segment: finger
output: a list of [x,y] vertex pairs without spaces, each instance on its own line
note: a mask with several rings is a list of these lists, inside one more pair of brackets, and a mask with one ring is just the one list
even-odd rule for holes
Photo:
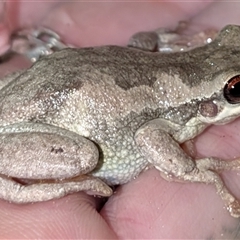
[[4,201],[0,201],[0,218],[1,224],[0,226],[1,238],[10,239],[22,239],[24,238],[33,239],[37,238],[42,239],[106,239],[115,239],[116,236],[96,211],[97,201],[98,200],[83,193],[79,193],[56,200],[46,202],[31,204],[14,204]]
[[[234,24],[239,24],[239,12],[240,2],[231,2],[223,1],[221,2],[215,1],[215,3],[210,4],[205,10],[200,12],[200,14],[196,15],[193,19],[192,17],[192,22],[201,25],[204,29],[204,26],[208,26],[213,28],[217,28],[219,29],[223,27],[227,24],[229,23]],[[230,13],[231,14],[226,14],[226,13]]]
[[61,36],[65,37],[66,41],[74,45],[83,47],[97,45],[116,44],[125,45],[132,34],[139,31],[149,29],[155,29],[163,26],[165,27],[176,26],[176,22],[180,20],[186,19],[205,8],[211,2],[203,2],[205,1],[192,4],[182,2],[178,4],[179,3],[145,2],[138,3],[130,2],[126,3],[116,2],[93,2],[89,3],[83,2],[66,3],[56,8],[48,16],[43,23],[45,25],[57,31]]
[[7,22],[8,26],[11,31],[28,26],[36,26],[44,17],[47,13],[49,13],[59,4],[57,0],[53,1],[31,1],[33,2],[25,1],[16,1],[6,0],[5,3],[5,21]]
[[161,178],[159,172],[155,170],[149,170],[140,175],[137,179],[117,189],[116,193],[107,203],[104,207],[101,213],[109,225],[116,233],[120,238],[134,238],[141,239],[146,238],[153,239],[157,238],[166,239],[192,239],[196,238],[201,239],[205,239],[211,237],[218,239],[223,236],[230,240],[234,234],[231,229],[237,231],[238,225],[238,220],[231,217],[224,207],[223,203],[217,195],[214,188],[208,185],[198,184],[168,182]]

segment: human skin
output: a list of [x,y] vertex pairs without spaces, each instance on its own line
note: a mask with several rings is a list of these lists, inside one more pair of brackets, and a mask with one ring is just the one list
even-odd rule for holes
[[[19,205],[0,200],[0,239],[20,238],[57,239],[79,239],[84,238],[91,239],[136,238],[161,239],[165,238],[204,239],[208,238],[215,239],[236,239],[240,238],[239,227],[239,220],[231,217],[224,207],[223,203],[217,195],[213,186],[201,184],[168,182],[162,178],[157,170],[151,169],[141,174],[138,178],[117,188],[114,195],[103,205],[103,200],[81,193],[73,194],[60,199],[40,203]],[[9,33],[19,28],[34,25],[46,26],[58,32],[66,42],[79,47],[108,44],[126,45],[129,36],[138,31],[145,30],[150,30],[160,27],[174,27],[178,21],[191,19],[191,24],[195,30],[210,27],[218,29],[229,23],[240,23],[239,11],[240,3],[218,2],[213,3],[202,1],[192,3],[150,2],[139,3],[99,2],[90,3],[82,2],[63,3],[53,2],[39,2],[25,3],[20,1],[16,3],[8,2],[0,37],[0,49],[4,49]],[[225,159],[231,159],[240,156],[239,144],[240,140],[240,119],[227,125],[210,127],[194,141],[197,157],[208,156],[215,156]],[[223,174],[226,183],[235,195],[240,199],[239,171],[225,173]],[[9,72],[29,66],[28,62],[16,57],[9,62],[0,66],[0,75]]]

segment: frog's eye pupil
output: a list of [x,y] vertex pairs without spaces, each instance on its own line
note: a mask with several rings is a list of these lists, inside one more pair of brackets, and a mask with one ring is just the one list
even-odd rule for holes
[[224,96],[227,101],[232,104],[240,103],[240,75],[236,75],[238,76],[235,76],[228,81],[224,88]]

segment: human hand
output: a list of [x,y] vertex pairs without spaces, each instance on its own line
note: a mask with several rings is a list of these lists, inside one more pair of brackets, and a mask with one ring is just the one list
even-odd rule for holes
[[[16,205],[0,200],[0,217],[1,221],[0,232],[2,238],[60,238],[64,239],[95,238],[99,239],[116,238],[238,238],[238,220],[232,218],[224,208],[222,202],[215,192],[214,187],[201,184],[167,182],[162,178],[157,170],[152,169],[143,173],[136,179],[118,188],[116,192],[103,207],[100,199],[89,196],[83,193],[73,194],[57,200],[33,204]],[[163,26],[175,26],[178,21],[187,19],[191,17],[193,22],[201,24],[205,27],[215,27],[220,28],[229,22],[233,23],[233,19],[218,18],[228,7],[232,17],[238,8],[232,4],[216,3],[207,7],[207,3],[157,3],[79,3],[75,2],[69,3],[52,2],[48,3],[28,3],[20,2],[15,10],[19,13],[17,20],[10,10],[8,21],[10,22],[6,32],[30,25],[42,25],[51,28],[62,36],[65,42],[81,47],[106,44],[116,44],[125,45],[128,39],[133,33],[143,30],[150,30]],[[226,126],[213,127],[197,138],[196,143],[198,155],[213,156],[229,159],[240,155],[238,149],[239,137],[237,133],[240,126],[238,120]],[[231,189],[239,198],[237,180],[237,172],[230,172],[230,174],[224,174]],[[20,67],[18,58],[13,66]],[[240,20],[236,19],[236,24]]]

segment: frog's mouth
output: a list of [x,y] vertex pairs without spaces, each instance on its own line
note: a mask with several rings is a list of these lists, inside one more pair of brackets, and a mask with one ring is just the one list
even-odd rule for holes
[[217,125],[224,125],[229,123],[233,121],[239,117],[239,113],[235,113],[237,114],[234,114],[230,116],[226,116],[226,117],[219,120],[212,124]]

